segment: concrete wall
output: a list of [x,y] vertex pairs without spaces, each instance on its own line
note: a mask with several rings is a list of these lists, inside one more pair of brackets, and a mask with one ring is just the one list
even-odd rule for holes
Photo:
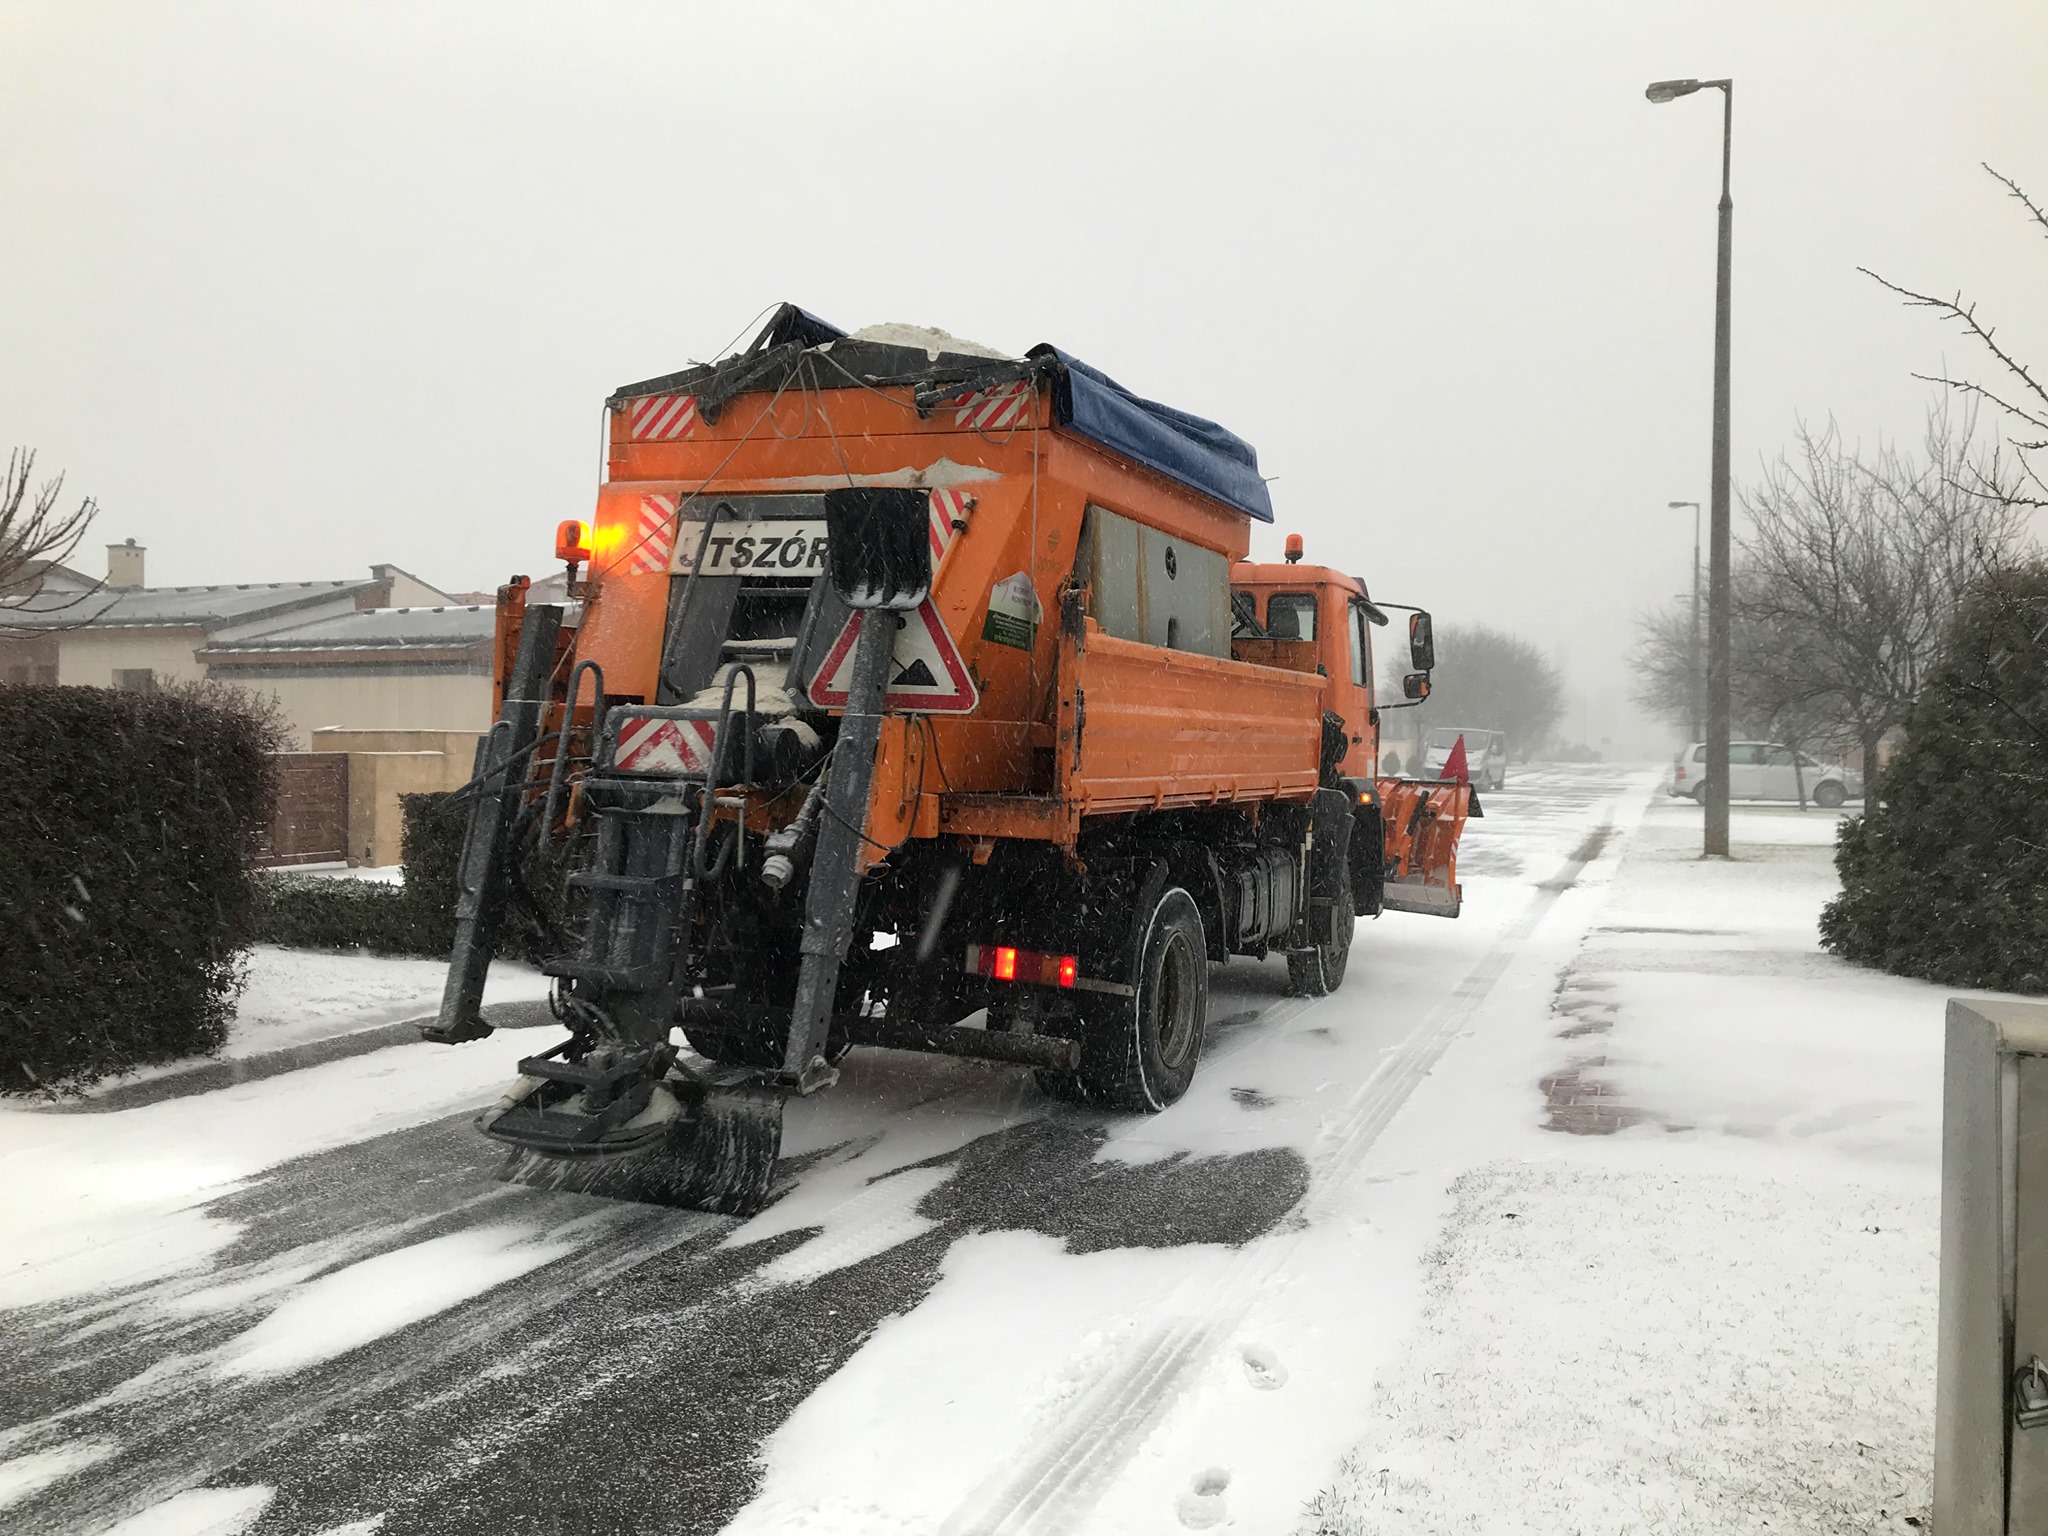
[[447,789],[446,755],[439,752],[353,752],[349,754],[349,863],[381,868],[399,863],[402,833],[401,795]]
[[206,641],[205,632],[196,627],[180,630],[84,629],[62,633],[58,639],[59,682],[64,685],[112,687],[114,671],[147,668],[153,672],[158,683],[200,681],[206,669],[195,659],[195,650]]
[[488,675],[452,672],[383,672],[371,669],[336,669],[311,675],[236,676],[226,679],[233,686],[273,696],[290,724],[296,749],[340,750],[315,747],[314,736],[326,727],[476,736],[490,725],[492,680]]
[[349,812],[348,857],[351,864],[385,867],[399,862],[402,830],[401,794],[452,790],[469,781],[479,731],[324,729],[312,732],[312,751],[347,753],[349,760]]

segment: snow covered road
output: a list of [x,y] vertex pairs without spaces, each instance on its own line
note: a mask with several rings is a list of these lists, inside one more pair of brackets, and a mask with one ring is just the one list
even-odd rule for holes
[[[11,1530],[292,1533],[778,1531],[931,1533],[1287,1529],[1368,1424],[1374,1381],[1424,1306],[1423,1257],[1451,1210],[1444,1167],[1475,1137],[1456,1076],[1433,1070],[1493,1036],[1543,1024],[1652,787],[1647,774],[1589,767],[1521,773],[1467,831],[1465,916],[1454,922],[1395,914],[1361,927],[1345,988],[1319,1003],[1286,998],[1280,965],[1233,964],[1215,974],[1210,1045],[1190,1095],[1164,1115],[1133,1121],[1047,1104],[1020,1071],[889,1052],[855,1052],[841,1086],[789,1114],[781,1198],[749,1223],[505,1187],[490,1179],[497,1158],[467,1124],[534,1044],[525,1030],[450,1051],[411,1044],[175,1100],[89,1116],[0,1110],[0,1213],[15,1244],[0,1260],[0,1516]],[[1529,1126],[1542,1114],[1539,1052],[1517,1073]]]

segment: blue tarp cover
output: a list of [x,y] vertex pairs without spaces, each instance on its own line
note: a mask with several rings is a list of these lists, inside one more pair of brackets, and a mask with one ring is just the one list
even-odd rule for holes
[[1258,470],[1256,451],[1248,442],[1214,422],[1138,396],[1094,368],[1046,343],[1032,349],[1030,356],[1054,356],[1066,370],[1055,396],[1059,422],[1080,435],[1266,523],[1274,521],[1269,492]]
[[[1056,423],[1112,451],[1263,522],[1274,522],[1272,505],[1251,444],[1214,422],[1138,396],[1106,375],[1050,344],[1039,344],[1026,355],[1034,362],[1056,361],[1055,400]],[[793,304],[783,304],[745,351],[710,370],[743,363],[774,347],[794,342],[806,348],[847,339],[842,329]],[[614,399],[693,381],[707,370],[695,369],[619,389]]]

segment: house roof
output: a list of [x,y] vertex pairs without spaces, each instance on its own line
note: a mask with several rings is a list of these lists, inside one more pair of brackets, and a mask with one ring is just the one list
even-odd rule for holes
[[121,589],[105,589],[82,599],[74,592],[45,592],[0,605],[0,617],[11,628],[214,628],[246,622],[298,607],[344,597],[379,586],[375,580]]
[[369,609],[320,618],[250,636],[210,643],[198,652],[202,659],[234,657],[251,659],[290,653],[453,651],[488,645],[494,635],[495,607],[481,604],[428,607]]

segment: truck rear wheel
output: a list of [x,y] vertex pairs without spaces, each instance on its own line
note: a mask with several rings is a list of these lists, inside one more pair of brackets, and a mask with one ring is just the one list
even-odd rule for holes
[[1191,1082],[1204,1043],[1208,1001],[1208,955],[1206,938],[1197,902],[1186,890],[1154,878],[1142,886],[1123,979],[1134,989],[1129,996],[1104,996],[1090,1008],[1077,1080],[1090,1101],[1112,1107],[1143,1112],[1160,1111],[1180,1099]]

